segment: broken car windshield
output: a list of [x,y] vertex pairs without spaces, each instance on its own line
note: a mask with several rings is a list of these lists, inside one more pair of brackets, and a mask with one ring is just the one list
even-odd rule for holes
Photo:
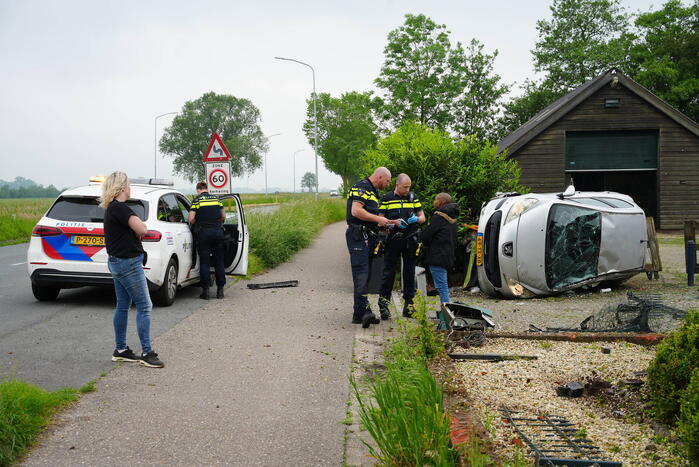
[[600,249],[601,233],[601,213],[590,209],[570,205],[556,204],[551,208],[548,221],[546,235],[546,278],[549,289],[558,289],[596,276]]

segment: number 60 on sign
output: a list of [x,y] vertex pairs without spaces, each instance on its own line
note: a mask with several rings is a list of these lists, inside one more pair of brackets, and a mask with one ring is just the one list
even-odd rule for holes
[[230,171],[230,162],[206,162],[206,179],[208,187],[208,193],[217,195],[226,194],[231,194]]

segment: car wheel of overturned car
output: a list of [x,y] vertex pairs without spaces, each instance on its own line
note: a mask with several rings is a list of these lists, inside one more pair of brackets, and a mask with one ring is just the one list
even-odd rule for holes
[[177,264],[174,258],[171,258],[166,269],[163,284],[153,296],[153,302],[159,306],[170,306],[174,302],[177,289]]
[[54,301],[57,297],[59,295],[60,289],[59,287],[49,286],[41,286],[32,284],[32,290],[33,294],[37,300],[42,301]]

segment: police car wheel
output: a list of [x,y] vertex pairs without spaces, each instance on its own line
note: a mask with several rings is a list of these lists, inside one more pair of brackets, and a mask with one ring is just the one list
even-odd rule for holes
[[41,286],[32,284],[32,290],[33,294],[37,300],[42,301],[54,301],[57,297],[59,295],[60,289],[59,287],[49,286]]
[[171,258],[166,269],[163,284],[153,297],[154,303],[159,306],[170,306],[174,302],[177,289],[177,265],[174,259]]

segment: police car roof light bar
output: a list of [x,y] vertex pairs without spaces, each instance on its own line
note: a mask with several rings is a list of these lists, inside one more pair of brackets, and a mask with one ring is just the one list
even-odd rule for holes
[[128,180],[133,184],[148,185],[170,186],[174,186],[174,182],[170,180],[155,178],[132,178]]

